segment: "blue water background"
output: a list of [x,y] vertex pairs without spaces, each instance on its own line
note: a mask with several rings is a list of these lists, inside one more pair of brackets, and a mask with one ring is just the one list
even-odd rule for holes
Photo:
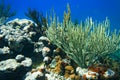
[[57,16],[59,16],[60,21],[62,21],[63,17],[63,13],[66,8],[67,3],[69,3],[70,4],[72,20],[73,21],[77,19],[79,23],[82,19],[83,21],[88,17],[92,17],[94,21],[95,20],[100,21],[106,20],[105,19],[107,16],[110,20],[111,25],[111,29],[120,29],[120,0],[5,0],[5,3],[8,4],[8,3],[12,5],[12,9],[17,11],[17,15],[14,17],[12,18],[26,18],[25,14],[24,16],[25,11],[26,13],[29,7],[33,9],[37,9],[39,11],[43,12],[44,15],[46,15],[46,12],[49,16],[51,12],[54,8],[54,10]]

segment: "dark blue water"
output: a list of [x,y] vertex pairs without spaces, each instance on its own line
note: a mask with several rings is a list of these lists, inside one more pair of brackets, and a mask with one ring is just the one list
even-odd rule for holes
[[69,3],[71,8],[71,13],[72,19],[73,21],[77,19],[78,21],[83,20],[84,20],[88,17],[92,17],[94,21],[95,20],[100,21],[105,20],[105,19],[107,16],[110,20],[111,24],[111,28],[113,29],[117,28],[115,29],[120,29],[120,0],[5,0],[5,2],[11,4],[13,9],[17,11],[17,15],[13,18],[26,18],[24,14],[24,12],[27,12],[28,7],[35,9],[39,10],[37,11],[42,11],[45,16],[47,12],[49,16],[50,12],[54,9],[55,12],[57,16],[59,16],[60,21],[62,21],[63,15],[64,10],[66,10],[66,4]]

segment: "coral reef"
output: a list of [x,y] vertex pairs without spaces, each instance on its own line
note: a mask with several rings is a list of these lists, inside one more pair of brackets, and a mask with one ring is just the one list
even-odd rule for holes
[[3,80],[9,80],[7,79],[12,80],[17,80],[15,79],[19,80],[22,80],[22,78],[30,69],[31,71],[32,65],[32,60],[30,58],[26,57],[25,57],[22,55],[17,55],[15,59],[10,59],[4,60],[0,62],[0,79]]
[[75,80],[73,79],[78,80],[80,79],[80,76],[76,75],[73,67],[69,65],[67,66],[65,66],[65,72],[64,76],[65,78],[69,78]]
[[16,53],[14,54],[21,53],[21,51],[24,55],[25,52],[22,51],[27,48],[28,48],[32,50],[33,45],[34,46],[32,38],[33,36],[34,38],[34,34],[32,37],[31,34],[30,33],[35,31],[30,31],[29,29],[29,32],[25,32],[27,31],[23,29],[26,28],[26,27],[31,25],[32,23],[33,25],[33,22],[25,19],[20,20],[16,19],[15,20],[7,22],[6,25],[1,26],[0,28],[1,32],[0,35],[5,36],[3,38],[0,42],[2,41],[3,42],[4,42],[3,46],[0,47],[3,48],[4,46],[8,46],[12,52]]
[[115,79],[115,72],[104,65],[99,65],[95,64],[97,65],[93,65],[89,67],[87,68],[89,69],[86,69],[79,67],[76,68],[76,71],[84,80],[89,79],[98,80],[99,79],[104,80],[105,79],[109,79],[114,77]]
[[[72,23],[70,13],[71,15],[70,7],[71,6],[67,5],[68,11],[64,13],[64,18],[63,23],[57,22],[56,17],[53,18],[55,19],[51,19],[52,22],[48,26],[45,19],[38,11],[29,9],[26,14],[29,18],[33,20],[33,21],[25,19],[18,19],[12,20],[3,25],[0,26],[0,80],[117,80],[115,79],[120,80],[120,62],[119,58],[120,42],[120,36],[116,31],[112,32],[110,31],[109,24],[109,20],[107,19],[103,22],[101,23],[93,22],[91,18],[86,19],[86,21],[82,23],[78,24],[79,23]],[[46,27],[45,28],[49,27],[47,31],[46,32],[48,37],[44,36],[44,31],[42,28]]]

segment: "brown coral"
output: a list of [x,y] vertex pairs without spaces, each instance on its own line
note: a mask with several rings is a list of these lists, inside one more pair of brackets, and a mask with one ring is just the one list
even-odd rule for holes
[[54,72],[58,74],[60,74],[62,70],[61,71],[62,65],[62,61],[60,56],[56,56],[55,59],[57,63],[55,68],[51,70]]
[[108,68],[104,65],[93,65],[89,67],[88,70],[99,73],[101,75],[102,75],[106,72]]
[[79,80],[81,78],[79,76],[75,74],[74,68],[72,66],[68,65],[69,66],[65,66],[65,73],[64,77],[66,78],[70,78],[74,80]]

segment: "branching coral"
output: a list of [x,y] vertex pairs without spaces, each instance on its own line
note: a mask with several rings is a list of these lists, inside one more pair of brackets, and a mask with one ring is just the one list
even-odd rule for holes
[[11,5],[7,4],[9,5],[5,5],[4,0],[2,0],[0,4],[0,25],[4,24],[7,19],[16,15],[16,14],[15,10],[14,12],[11,12]]
[[[56,18],[54,18],[50,25],[49,29],[47,31],[47,36],[51,41],[52,43],[56,45],[60,48],[72,59],[80,66],[83,67],[87,67],[94,63],[101,58],[102,58],[108,55],[109,54],[113,53],[118,50],[120,49],[120,35],[115,32],[117,31],[111,32],[110,31],[109,24],[110,24],[108,19],[101,23],[94,22],[93,23],[92,18],[88,18],[84,23],[81,23],[77,25],[73,24],[70,19],[68,19],[64,18],[63,23],[61,23],[57,22]],[[67,21],[64,20],[66,19]]]

